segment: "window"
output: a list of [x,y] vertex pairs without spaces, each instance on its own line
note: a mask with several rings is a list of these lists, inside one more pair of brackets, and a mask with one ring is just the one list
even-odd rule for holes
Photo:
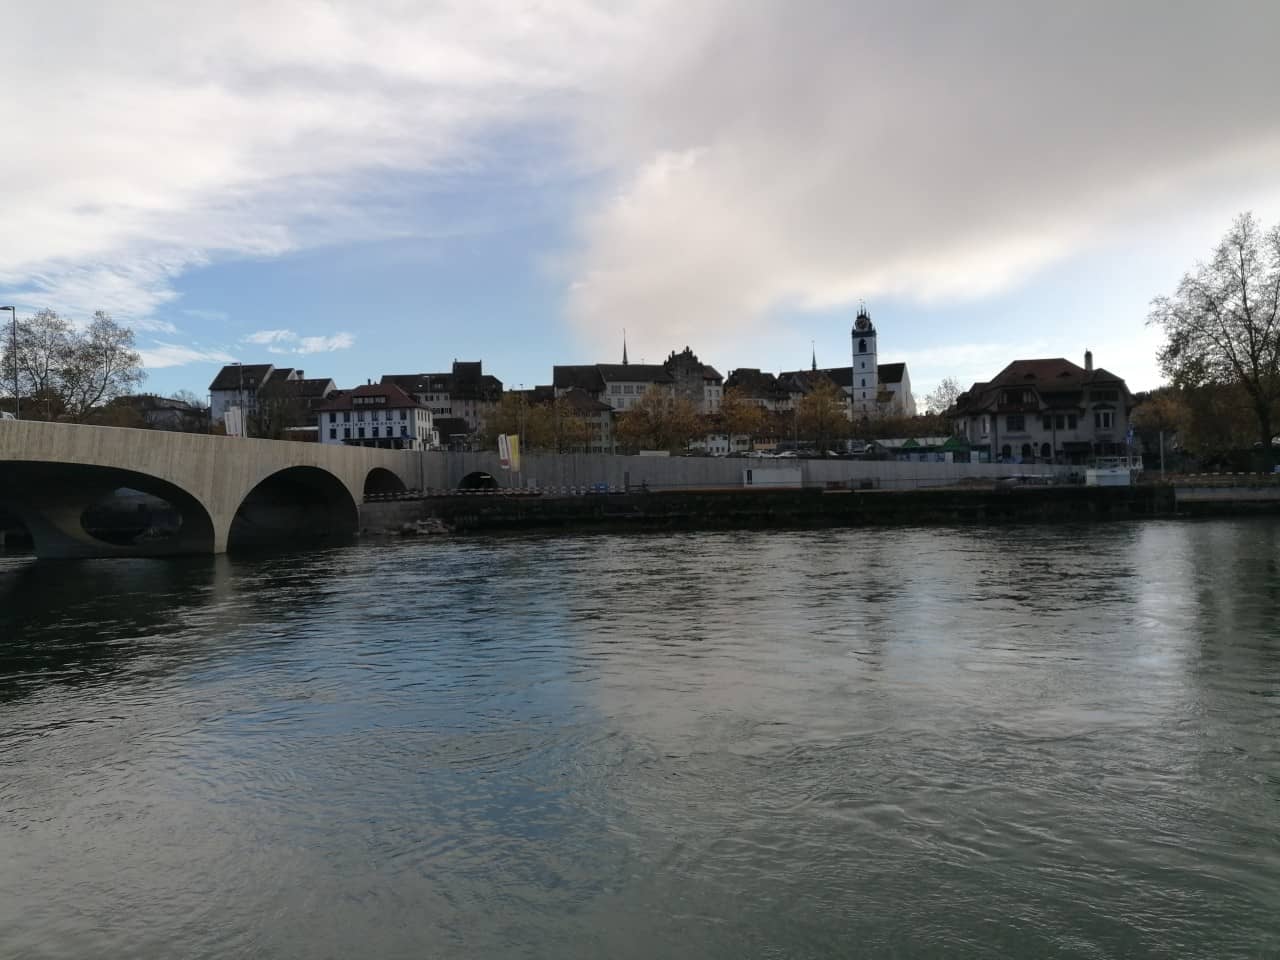
[[867,343],[865,339],[860,339],[858,345],[858,353],[867,353]]
[[1021,414],[1007,416],[1007,429],[1010,431],[1025,431],[1025,416]]
[[627,384],[623,386],[623,393],[627,395],[632,395],[634,392],[634,388],[632,384]]
[[343,412],[343,422],[348,424],[351,420],[351,416],[350,412]]
[[1066,419],[1064,415],[1058,414],[1055,418],[1055,424],[1057,429],[1063,429],[1065,425]]
[[400,412],[400,420],[403,421],[407,419],[408,415],[408,411],[403,409]]
[[336,427],[331,427],[329,430],[329,437],[332,441],[337,439],[337,431]]
[[866,381],[864,377],[861,381],[861,385],[862,387],[866,387]]
[[365,427],[359,426],[357,432],[359,440],[365,438]]
[[[1042,428],[1047,431],[1053,429],[1054,417],[1051,415],[1044,415],[1042,419]],[[1061,416],[1057,419],[1061,420]]]
[[1113,425],[1113,411],[1105,410],[1107,411],[1095,411],[1094,417],[1096,429],[1111,429]]
[[981,436],[987,436],[990,432],[990,419],[989,415],[983,415],[981,419]]
[[1077,415],[1073,414],[1067,415],[1068,429],[1073,430],[1077,429]]
[[344,427],[344,439],[351,439],[351,427]]

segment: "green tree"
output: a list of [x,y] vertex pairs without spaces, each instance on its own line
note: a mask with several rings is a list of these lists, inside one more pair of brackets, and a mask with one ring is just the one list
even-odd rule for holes
[[1189,388],[1238,385],[1253,416],[1257,435],[1265,451],[1270,449],[1275,408],[1280,398],[1280,225],[1264,233],[1250,213],[1238,216],[1209,259],[1184,275],[1174,295],[1155,298],[1148,321],[1163,328],[1167,340],[1158,357],[1162,370],[1177,386]]

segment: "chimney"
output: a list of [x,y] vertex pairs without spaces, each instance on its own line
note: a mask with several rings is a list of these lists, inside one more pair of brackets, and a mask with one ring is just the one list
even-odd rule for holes
[[1084,357],[1084,367],[1087,372],[1091,372],[1093,369],[1093,356],[1091,350],[1086,350]]

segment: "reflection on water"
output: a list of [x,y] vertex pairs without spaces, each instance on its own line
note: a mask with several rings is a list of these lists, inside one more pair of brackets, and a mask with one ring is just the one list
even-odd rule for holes
[[1280,523],[1209,523],[578,538],[409,543],[258,560],[0,562],[0,956],[725,956],[1264,956],[1280,953],[1280,739]]

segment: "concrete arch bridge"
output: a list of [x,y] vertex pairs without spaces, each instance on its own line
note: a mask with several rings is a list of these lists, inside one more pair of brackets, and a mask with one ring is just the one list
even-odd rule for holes
[[[40,557],[151,556],[169,554],[209,554],[273,543],[318,544],[343,542],[359,531],[359,507],[366,494],[424,487],[422,454],[416,452],[29,421],[0,421],[0,508],[25,524]],[[114,543],[90,532],[84,524],[85,512],[124,487],[166,501],[179,522],[167,536]]]

